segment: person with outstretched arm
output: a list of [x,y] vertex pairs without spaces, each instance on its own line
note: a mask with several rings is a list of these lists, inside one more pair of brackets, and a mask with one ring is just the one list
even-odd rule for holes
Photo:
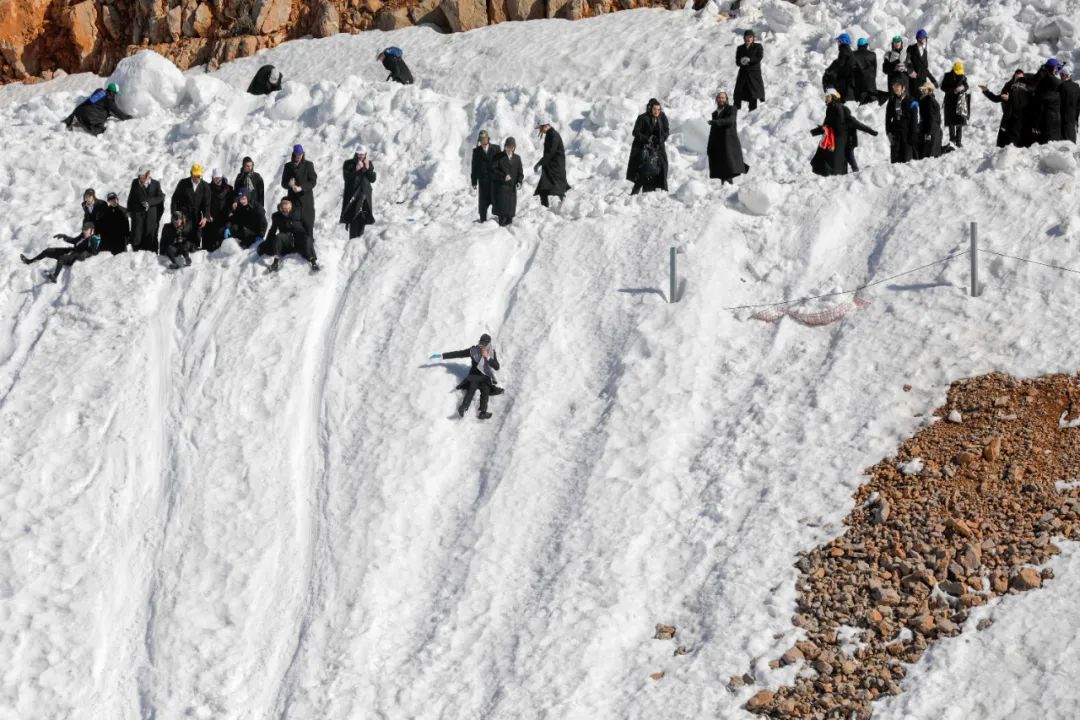
[[44,275],[47,281],[55,284],[62,269],[71,266],[76,262],[82,261],[97,254],[101,246],[101,238],[95,231],[95,223],[91,220],[85,220],[82,225],[81,233],[75,236],[70,236],[63,234],[53,235],[54,239],[62,240],[69,243],[72,247],[62,247],[48,248],[33,257],[20,254],[20,258],[24,264],[31,264],[46,258],[56,259],[56,265],[52,271],[46,271]]
[[498,387],[495,372],[501,368],[490,336],[486,333],[481,335],[477,345],[467,349],[431,355],[429,359],[460,359],[469,358],[472,364],[469,373],[457,389],[465,389],[465,395],[457,410],[459,417],[463,417],[470,407],[475,393],[480,391],[480,400],[477,417],[483,421],[492,417],[488,410],[489,396],[502,394],[503,389]]

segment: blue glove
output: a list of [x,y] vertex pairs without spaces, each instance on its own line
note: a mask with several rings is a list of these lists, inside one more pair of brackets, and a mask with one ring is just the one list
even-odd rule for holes
[[227,239],[231,238],[231,234],[230,229],[226,228],[223,233],[223,239]]
[[435,353],[437,354],[433,354],[428,358],[433,360],[436,359],[442,359],[442,355]]
[[255,243],[260,243],[263,241],[263,237],[261,236],[257,236],[255,239]]

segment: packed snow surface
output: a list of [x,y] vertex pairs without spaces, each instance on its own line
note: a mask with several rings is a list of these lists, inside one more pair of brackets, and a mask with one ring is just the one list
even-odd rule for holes
[[[967,249],[966,223],[978,220],[984,248],[1080,268],[1076,148],[1063,144],[1025,150],[993,148],[1000,108],[976,96],[965,148],[939,160],[890,167],[884,136],[860,143],[861,174],[824,179],[810,175],[811,129],[823,116],[819,79],[841,30],[870,37],[879,53],[889,37],[928,27],[935,74],[962,58],[973,81],[998,88],[1017,66],[1033,69],[1051,54],[1072,61],[1080,0],[991,3],[872,0],[802,5],[765,0],[732,21],[704,12],[631,11],[587,21],[510,23],[455,36],[424,28],[292,42],[206,75],[140,53],[116,69],[126,107],[138,116],[97,139],[58,126],[75,102],[104,81],[87,75],[1,89],[0,275],[0,720],[170,718],[338,720],[357,718],[737,719],[754,688],[728,692],[726,678],[753,669],[762,688],[792,677],[767,665],[792,643],[797,554],[839,533],[861,473],[922,425],[952,379],[999,369],[1025,376],[1078,369],[1080,333],[1070,301],[1080,284],[1076,275],[984,254],[981,297],[967,297],[968,257],[956,258],[864,291],[868,306],[831,325],[767,324],[724,308],[785,301],[873,282]],[[283,160],[298,141],[318,167],[316,244],[325,270],[316,276],[294,259],[276,276],[233,244],[175,274],[147,253],[95,257],[50,286],[16,257],[77,229],[82,188],[125,192],[139,165],[149,163],[168,194],[193,161],[232,175],[250,153],[275,199]],[[1077,718],[1079,553],[1067,545],[1046,588],[985,608],[994,625],[938,644],[905,680],[906,693],[876,706],[877,718]],[[566,141],[571,194],[550,212],[531,198],[531,173],[512,229],[476,224],[467,166],[477,131],[516,137],[527,168],[539,157],[534,122],[549,114]],[[707,181],[706,122],[715,90],[734,85],[733,53],[744,26],[755,26],[765,45],[766,104],[739,123],[750,174],[727,188]],[[655,95],[671,118],[671,192],[631,198],[623,177],[633,119]],[[425,358],[470,345],[486,330],[495,337],[507,394],[492,400],[493,421],[456,420],[453,387],[467,366]],[[373,150],[377,225],[353,242],[337,224],[343,162],[361,141]],[[419,84],[390,85],[373,57],[384,44],[402,46]],[[255,68],[269,61],[285,73],[285,89],[268,99],[242,94]],[[668,247],[677,246],[687,293],[679,304],[666,304]],[[678,626],[675,642],[651,640],[656,622]],[[881,129],[881,109],[866,105],[856,114]]]

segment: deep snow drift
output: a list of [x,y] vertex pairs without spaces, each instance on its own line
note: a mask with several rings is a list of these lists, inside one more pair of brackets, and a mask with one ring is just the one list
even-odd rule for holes
[[[633,11],[584,22],[509,23],[457,36],[420,29],[290,43],[209,74],[182,75],[143,56],[116,72],[139,119],[112,126],[102,139],[59,131],[59,120],[102,79],[79,75],[39,86],[1,88],[0,234],[8,251],[0,255],[0,458],[0,719],[13,718],[736,718],[753,688],[730,693],[725,680],[754,666],[761,685],[777,684],[796,670],[767,667],[791,643],[796,554],[836,534],[862,471],[919,427],[953,378],[997,369],[1027,375],[1076,369],[1080,336],[1069,310],[1076,276],[985,257],[983,297],[968,299],[966,257],[867,291],[869,306],[828,327],[762,323],[722,308],[798,297],[882,278],[964,249],[970,219],[993,249],[1080,268],[1076,148],[993,149],[999,108],[976,97],[966,149],[935,162],[889,167],[884,137],[861,143],[862,174],[824,180],[809,175],[810,128],[823,117],[818,83],[840,29],[871,35],[879,52],[888,36],[928,27],[935,73],[962,58],[972,80],[998,88],[1014,68],[1070,55],[1080,3],[869,2],[799,7],[770,0],[725,23],[706,12]],[[301,141],[319,170],[317,245],[325,270],[314,277],[295,261],[273,277],[233,245],[173,275],[147,254],[94,258],[52,287],[16,256],[76,227],[82,188],[125,192],[138,166],[148,161],[168,193],[193,161],[233,173],[248,153],[274,189],[291,144]],[[1059,671],[1080,661],[1074,598],[1080,589],[1080,555],[1067,548],[1047,588],[996,604],[992,628],[942,643],[905,680],[906,693],[875,708],[879,718],[1070,718],[1080,713],[1074,683]],[[567,144],[571,195],[552,213],[524,192],[513,229],[476,225],[466,166],[477,130],[516,137],[527,167],[538,157],[533,122],[550,113]],[[739,124],[751,175],[735,188],[707,183],[703,151],[714,90],[734,85],[733,48],[744,25],[757,27],[766,46],[766,104]],[[488,424],[452,419],[459,363],[427,363],[429,353],[465,347],[486,329],[496,337],[507,389]],[[623,176],[633,119],[655,95],[671,118],[671,194],[632,198]],[[348,241],[337,224],[341,164],[359,141],[371,146],[378,173],[374,225],[364,241]],[[403,46],[419,85],[388,85],[373,55],[384,44]],[[290,83],[272,100],[241,94],[255,68],[270,60]],[[681,245],[688,292],[682,304],[665,304],[667,247]],[[655,622],[676,624],[686,656],[651,638]],[[881,127],[880,109],[863,107],[858,117]]]

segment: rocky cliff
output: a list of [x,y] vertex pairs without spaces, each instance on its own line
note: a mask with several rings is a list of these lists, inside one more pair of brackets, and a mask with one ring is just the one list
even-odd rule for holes
[[0,0],[0,82],[52,77],[57,71],[109,73],[121,57],[147,47],[173,60],[181,69],[206,62],[212,66],[294,38],[310,35],[324,37],[341,32],[352,33],[372,29],[390,30],[426,22],[448,32],[460,32],[500,22],[556,17],[575,19],[619,10],[652,5],[683,4],[677,0],[159,0],[157,0]]

